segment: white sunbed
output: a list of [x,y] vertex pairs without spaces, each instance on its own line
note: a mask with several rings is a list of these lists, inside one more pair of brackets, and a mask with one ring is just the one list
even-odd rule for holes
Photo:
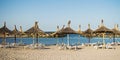
[[107,44],[106,47],[106,49],[115,49],[111,44]]
[[91,46],[93,46],[97,45],[97,43],[91,43]]
[[95,49],[102,48],[103,46],[104,45],[96,46],[98,45],[94,46]]
[[12,43],[8,45],[10,46],[8,47],[12,48],[16,47],[17,44],[16,43]]
[[0,44],[0,48],[3,48],[4,46]]
[[9,48],[11,46],[9,45],[0,45],[0,48]]
[[76,51],[78,47],[77,46],[73,46],[73,47]]
[[24,46],[24,48],[36,49],[39,49],[44,48],[45,45],[41,44],[32,44]]
[[117,45],[120,45],[120,42],[118,42]]

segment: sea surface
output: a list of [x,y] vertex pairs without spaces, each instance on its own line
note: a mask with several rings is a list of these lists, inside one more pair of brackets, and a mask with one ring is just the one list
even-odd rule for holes
[[[38,38],[39,43],[41,43],[47,45],[59,44],[63,43],[67,44],[67,35],[66,37],[56,38]],[[80,44],[84,43],[88,43],[88,38],[86,37],[81,36],[77,34],[69,34],[70,44],[70,45],[74,45],[80,43]],[[31,37],[29,38],[16,38],[17,42],[18,43],[31,44],[34,42],[32,41],[36,42],[36,39],[34,39]],[[94,38],[91,38],[90,43],[98,43],[96,42],[102,43],[103,42],[102,38],[98,37],[100,38],[96,37],[92,37]],[[113,42],[113,38],[105,38],[104,41],[105,39],[105,43],[112,43]],[[6,42],[9,43],[14,43],[14,38],[6,38]],[[116,43],[117,42],[120,42],[120,38],[115,38]],[[3,39],[1,37],[0,40],[0,44],[1,44]]]

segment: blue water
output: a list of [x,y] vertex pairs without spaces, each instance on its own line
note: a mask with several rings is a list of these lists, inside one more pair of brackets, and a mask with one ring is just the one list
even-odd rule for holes
[[[37,39],[40,41],[38,42],[44,44],[49,45],[58,43],[59,44],[63,43],[67,44],[67,35],[66,37],[60,38],[41,38]],[[78,37],[80,36],[76,34],[71,34],[69,35],[70,37],[70,45],[73,45],[79,42],[82,44],[83,43],[88,43],[88,38],[82,36]],[[32,44],[33,42],[33,38],[18,38],[16,39],[18,44],[19,42],[20,44],[21,39],[23,43],[26,44]],[[99,38],[95,37],[91,39],[90,42],[92,43],[101,42],[102,44],[102,38]],[[6,42],[9,43],[14,43],[14,38],[6,38]],[[105,42],[108,43],[109,43],[113,42],[113,38],[105,38]],[[120,42],[120,38],[116,38],[115,40],[116,42]],[[0,45],[2,42],[2,38],[0,38]],[[36,41],[35,39],[34,41]]]

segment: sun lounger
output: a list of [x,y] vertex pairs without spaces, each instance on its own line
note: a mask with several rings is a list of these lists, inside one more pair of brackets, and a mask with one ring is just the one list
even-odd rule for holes
[[45,45],[41,44],[32,44],[24,46],[24,48],[36,49],[41,49],[45,47]]
[[78,47],[77,46],[73,46],[73,47],[76,51]]
[[106,49],[113,49],[113,46],[106,46]]
[[3,48],[4,46],[0,44],[0,48]]
[[91,46],[93,46],[97,45],[97,43],[91,43]]
[[61,46],[58,47],[59,50],[63,50],[63,47]]
[[43,48],[46,46],[43,44],[38,44],[38,48],[42,49]]
[[67,47],[70,51],[72,48],[72,46],[67,46]]
[[82,46],[85,46],[84,42],[83,44],[82,42]]
[[98,49],[98,46],[94,46],[95,49]]
[[0,48],[9,48],[11,46],[9,45],[0,45]]
[[98,45],[100,46],[97,45],[93,47],[96,49],[103,48],[103,45]]
[[107,44],[106,47],[106,49],[115,49],[111,44]]
[[68,48],[65,46],[59,46],[58,49],[61,50],[66,50]]
[[118,42],[117,45],[120,45],[120,42]]

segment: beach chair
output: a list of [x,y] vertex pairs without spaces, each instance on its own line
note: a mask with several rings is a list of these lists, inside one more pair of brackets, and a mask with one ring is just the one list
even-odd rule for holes
[[4,47],[1,43],[0,46],[0,48],[3,48]]
[[112,49],[114,47],[112,46],[106,46],[106,49]]
[[31,45],[27,45],[23,46],[25,50],[26,49],[35,49],[34,44],[29,44]]
[[0,48],[9,48],[10,46],[11,45],[7,44],[2,45],[1,43]]
[[4,48],[10,48],[10,45],[5,45]]
[[67,46],[67,47],[70,51],[72,48],[72,46]]
[[75,49],[76,51],[78,47],[76,45],[72,47]]
[[93,46],[97,45],[97,43],[91,43],[91,46]]
[[96,46],[93,47],[96,49],[100,48],[96,45]]
[[9,47],[12,48],[16,47],[16,43],[13,43],[9,44]]
[[58,48],[59,50],[63,50],[62,46],[59,46]]
[[119,45],[120,45],[120,42],[116,43]]
[[103,45],[95,45],[94,48],[96,49],[103,48]]
[[67,49],[66,45],[62,44],[64,45],[61,45],[57,48],[60,50],[66,50]]
[[107,44],[106,47],[106,49],[115,49],[111,44]]
[[84,42],[83,44],[82,42],[82,46],[85,46]]
[[38,43],[38,48],[41,49],[42,49],[46,46],[45,45],[40,43],[39,45]]

